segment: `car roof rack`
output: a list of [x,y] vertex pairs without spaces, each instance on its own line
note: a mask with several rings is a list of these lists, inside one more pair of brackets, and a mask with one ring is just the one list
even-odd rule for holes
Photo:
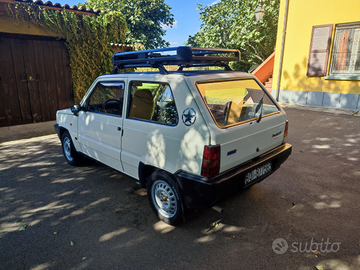
[[112,63],[115,67],[111,73],[116,74],[119,69],[142,67],[158,68],[161,74],[168,74],[168,72],[163,65],[178,65],[180,71],[185,67],[210,66],[218,66],[225,67],[226,70],[231,70],[227,63],[230,61],[240,61],[240,52],[235,49],[202,48],[198,48],[185,46],[179,46],[179,47],[156,49],[138,51],[124,52],[118,52],[113,55],[112,59]]

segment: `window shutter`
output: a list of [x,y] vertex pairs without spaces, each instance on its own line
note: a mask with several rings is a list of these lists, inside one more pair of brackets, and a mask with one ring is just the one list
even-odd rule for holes
[[330,25],[323,25],[313,26],[312,31],[311,41],[308,62],[307,76],[325,76],[326,74],[328,63],[329,54],[333,29],[333,25],[329,24]]

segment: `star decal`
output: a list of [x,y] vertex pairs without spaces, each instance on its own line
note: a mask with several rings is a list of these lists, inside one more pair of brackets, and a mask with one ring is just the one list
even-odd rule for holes
[[196,119],[196,113],[194,109],[192,108],[186,108],[183,112],[182,117],[183,123],[187,126],[189,126],[195,123]]

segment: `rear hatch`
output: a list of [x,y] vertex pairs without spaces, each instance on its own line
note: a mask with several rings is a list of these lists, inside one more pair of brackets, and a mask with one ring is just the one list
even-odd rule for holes
[[284,112],[266,90],[252,77],[247,76],[247,78],[228,78],[216,79],[203,81],[201,80],[195,83],[207,110],[203,112],[205,118],[209,118],[209,128],[211,136],[211,145],[220,145],[220,173],[239,165],[254,159],[275,148],[283,143],[286,120],[286,115]]

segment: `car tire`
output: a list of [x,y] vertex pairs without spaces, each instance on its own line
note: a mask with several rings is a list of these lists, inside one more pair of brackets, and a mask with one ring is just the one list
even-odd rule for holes
[[69,164],[74,166],[78,164],[80,159],[80,155],[79,154],[76,150],[74,146],[70,135],[68,131],[65,131],[62,135],[61,140],[62,144],[62,148],[64,156],[66,160]]
[[170,225],[176,225],[184,222],[184,212],[183,205],[179,190],[176,183],[171,175],[159,170],[153,173],[148,180],[147,185],[147,192],[149,201],[152,208],[155,213],[159,218],[161,220]]

